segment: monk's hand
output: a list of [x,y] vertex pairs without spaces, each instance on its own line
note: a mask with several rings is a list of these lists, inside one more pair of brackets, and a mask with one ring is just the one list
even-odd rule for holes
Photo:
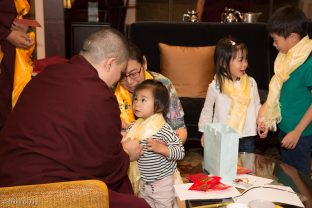
[[27,34],[26,33],[15,30],[13,30],[7,37],[6,39],[13,45],[18,48],[26,49],[30,47],[34,44],[34,40]]
[[147,144],[146,142],[148,152],[149,151],[153,151],[153,152],[161,154],[167,157],[168,157],[170,153],[168,147],[166,143],[162,141],[157,139],[156,139],[151,138],[147,139]]
[[136,160],[142,155],[143,151],[143,146],[144,145],[140,144],[139,140],[135,139],[131,139],[129,138],[123,141],[122,140],[122,145],[125,152],[129,155],[130,161],[132,161]]
[[15,19],[13,23],[12,24],[10,29],[13,30],[19,31],[24,33],[28,33],[27,32],[29,28],[27,25],[25,25],[18,23],[19,22]]
[[300,137],[301,137],[301,132],[300,132],[295,129],[296,130],[294,130],[290,132],[283,138],[281,142],[281,146],[287,149],[294,149],[296,146],[298,142]]

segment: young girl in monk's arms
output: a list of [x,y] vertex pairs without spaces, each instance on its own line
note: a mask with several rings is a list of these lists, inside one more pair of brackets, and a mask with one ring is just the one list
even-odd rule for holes
[[158,208],[173,207],[175,203],[175,196],[173,187],[174,181],[173,175],[176,171],[177,165],[176,160],[182,160],[185,154],[184,148],[181,140],[165,120],[163,116],[166,113],[169,102],[169,94],[167,89],[161,82],[154,80],[145,80],[135,88],[133,102],[133,110],[135,115],[138,119],[129,125],[127,135],[123,138],[132,138],[139,139],[144,146],[144,151],[138,161],[139,173],[134,170],[133,163],[130,166],[129,175],[130,179],[134,186],[135,182],[140,178],[139,187],[139,197],[143,198],[154,208]]
[[[235,130],[240,135],[239,148],[239,152],[254,152],[255,148],[254,140],[257,133],[257,127],[256,120],[258,111],[261,105],[256,81],[251,77],[248,76],[246,72],[248,65],[248,51],[245,44],[237,41],[229,37],[220,39],[216,46],[214,57],[216,69],[216,74],[214,80],[209,85],[205,102],[199,120],[199,131],[204,132],[204,126],[209,123],[216,123],[218,122],[226,124]],[[203,146],[204,134],[202,135],[201,141]]]

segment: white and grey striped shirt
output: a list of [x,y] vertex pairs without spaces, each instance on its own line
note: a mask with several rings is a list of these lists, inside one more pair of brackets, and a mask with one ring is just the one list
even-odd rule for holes
[[168,146],[170,154],[168,158],[158,153],[152,151],[148,151],[146,146],[147,138],[142,140],[141,142],[144,146],[144,152],[138,160],[138,164],[142,180],[146,182],[153,182],[164,178],[168,176],[173,174],[176,170],[177,165],[176,161],[184,158],[185,152],[184,147],[182,143],[180,138],[176,135],[173,129],[167,123],[155,134],[151,138],[160,140],[164,142]]

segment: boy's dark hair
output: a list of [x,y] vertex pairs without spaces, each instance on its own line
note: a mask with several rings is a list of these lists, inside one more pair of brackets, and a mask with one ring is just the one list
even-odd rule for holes
[[230,70],[230,60],[235,59],[239,51],[242,51],[243,55],[246,55],[247,60],[248,58],[248,51],[247,47],[244,43],[239,41],[232,37],[224,37],[218,41],[215,50],[214,57],[214,61],[216,69],[216,81],[219,87],[219,89],[222,94],[223,90],[223,87],[222,89],[224,77],[225,78],[232,80],[232,78]]
[[161,113],[164,115],[166,114],[168,109],[169,103],[169,93],[166,87],[160,82],[152,79],[148,79],[137,85],[134,91],[134,95],[136,95],[137,92],[144,89],[151,89],[154,97],[154,112],[157,113]]
[[296,7],[290,5],[286,5],[276,10],[269,19],[267,26],[267,29],[270,34],[274,33],[285,38],[286,38],[292,33],[297,33],[302,38],[307,35],[308,22],[309,22],[303,11]]

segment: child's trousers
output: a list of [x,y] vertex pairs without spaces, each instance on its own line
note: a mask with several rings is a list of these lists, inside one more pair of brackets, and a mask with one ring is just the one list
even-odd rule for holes
[[244,137],[239,139],[239,152],[241,152],[254,153],[255,151],[255,138],[257,137],[253,136],[247,136],[249,137]]
[[[311,161],[312,141],[312,135],[308,135],[310,136],[304,136],[300,137],[299,141],[294,149],[287,149],[283,148],[281,149],[281,153],[283,161],[284,162],[296,168],[302,173],[307,174],[305,175],[310,175],[311,167]],[[286,134],[280,130],[279,135],[279,139],[282,140]]]
[[173,185],[174,185],[174,180],[173,175],[171,175],[159,180],[154,182],[148,183],[150,182],[145,182],[142,180],[140,181],[139,190],[139,197],[144,198],[152,208],[173,208],[175,201],[175,197]]

